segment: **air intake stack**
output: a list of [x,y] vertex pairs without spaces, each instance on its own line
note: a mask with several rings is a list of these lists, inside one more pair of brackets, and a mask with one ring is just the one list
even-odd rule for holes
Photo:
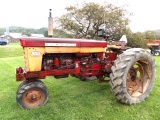
[[53,37],[53,22],[52,13],[52,9],[49,9],[49,13],[48,22],[48,37]]

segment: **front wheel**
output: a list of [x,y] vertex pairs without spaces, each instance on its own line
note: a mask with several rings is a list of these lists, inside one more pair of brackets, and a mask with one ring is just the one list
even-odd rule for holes
[[[17,90],[17,94],[20,90],[20,89],[24,89],[22,88],[29,83],[32,83],[28,80],[24,80],[19,86]],[[38,82],[44,84],[41,80],[37,79],[33,82]]]
[[48,91],[46,87],[43,83],[39,82],[35,81],[37,82],[26,82],[25,85],[19,87],[17,92],[17,96],[16,99],[18,104],[21,108],[30,109],[38,107],[43,105],[47,102],[48,98]]
[[110,74],[111,82],[110,80],[111,89],[114,94],[118,100],[119,101],[123,103],[129,104],[133,104],[138,103],[144,100],[148,95],[152,89],[152,87],[154,83],[156,71],[155,66],[155,62],[152,56],[146,51],[142,49],[138,48],[133,48],[135,49],[130,49],[121,54],[115,62],[113,67],[112,68],[112,73]]
[[155,56],[159,56],[160,54],[160,52],[159,51],[155,51],[154,54]]

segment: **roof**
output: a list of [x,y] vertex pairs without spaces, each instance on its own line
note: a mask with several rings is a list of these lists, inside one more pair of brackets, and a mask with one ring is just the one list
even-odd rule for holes
[[[22,34],[20,33],[9,33],[9,37],[10,36],[14,38],[21,38],[22,36]],[[4,33],[6,34],[2,35],[3,37],[8,36],[8,34],[7,36],[5,31]]]
[[0,37],[2,38],[6,36],[7,35],[3,35],[1,36]]
[[14,38],[21,38],[22,36],[22,34],[20,33],[9,33],[10,36]]
[[29,36],[34,37],[44,37],[44,35],[42,34],[32,34]]

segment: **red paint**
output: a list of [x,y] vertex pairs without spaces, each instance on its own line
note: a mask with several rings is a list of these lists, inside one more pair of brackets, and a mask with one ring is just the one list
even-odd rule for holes
[[56,67],[59,66],[59,59],[57,58],[54,59],[54,64]]
[[79,76],[80,72],[80,70],[79,61],[77,59],[75,62],[75,73],[73,73],[77,76]]
[[34,72],[30,72],[24,73],[26,72],[22,73],[16,74],[16,80],[19,81],[23,81],[21,80],[36,78],[43,79],[47,76],[59,75],[63,75],[68,73],[69,74],[74,74],[75,73],[75,69],[65,69],[63,70],[57,70],[43,71]]
[[77,52],[76,57],[87,57],[91,55],[91,53],[78,53]]
[[159,45],[160,47],[160,40],[155,40]]
[[117,54],[115,53],[106,53],[107,62],[108,61],[115,61],[117,58]]
[[106,41],[91,40],[79,39],[72,39],[56,38],[39,38],[27,37],[25,38],[20,38],[20,40],[21,46],[26,47],[41,47],[45,46],[45,43],[65,43],[76,44],[76,46],[69,46],[72,47],[106,47],[107,45]]

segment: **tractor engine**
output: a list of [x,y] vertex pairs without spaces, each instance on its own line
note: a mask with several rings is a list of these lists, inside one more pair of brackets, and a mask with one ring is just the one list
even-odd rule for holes
[[95,57],[90,56],[88,57],[81,58],[80,63],[80,67],[81,65],[80,70],[80,75],[82,78],[94,76],[99,75],[99,72],[102,71],[102,67],[101,60]]
[[[79,69],[78,72],[79,73],[72,74],[70,75],[77,77],[82,78],[94,76],[100,75],[104,74],[103,65],[104,67],[104,60],[102,59],[102,55],[101,53],[97,54],[92,54],[88,53],[82,54],[79,53],[75,54],[47,54],[43,55],[42,70],[47,71],[56,70],[60,70],[75,69],[76,72],[76,64],[77,64]],[[63,78],[68,77],[69,74],[63,74],[63,73],[60,75],[54,75],[55,78]]]
[[65,69],[73,69],[74,67],[74,63],[73,59],[72,54],[47,54],[43,56],[43,61],[42,70],[55,70],[55,69],[59,70],[62,69],[60,70]]

